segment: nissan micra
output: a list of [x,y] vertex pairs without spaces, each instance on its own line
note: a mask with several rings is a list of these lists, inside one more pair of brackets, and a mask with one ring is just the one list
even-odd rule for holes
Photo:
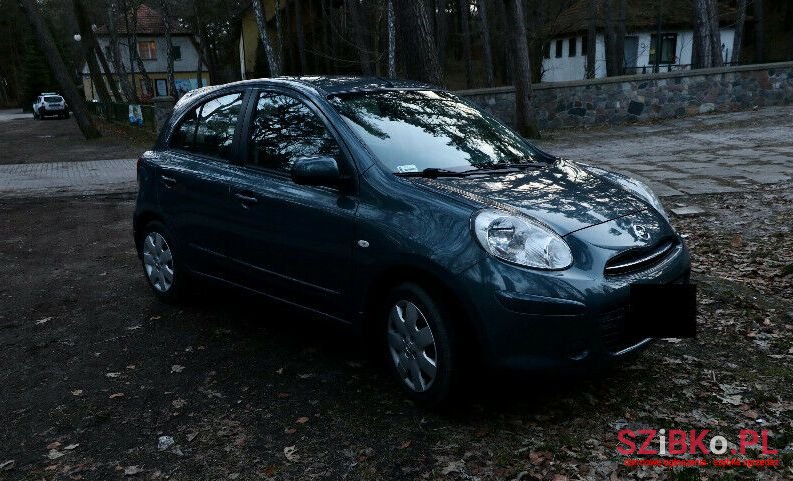
[[538,370],[606,364],[638,352],[653,339],[636,335],[626,328],[633,284],[688,284],[690,257],[681,237],[671,227],[660,201],[645,185],[631,178],[547,154],[483,111],[448,92],[427,85],[374,78],[303,77],[246,81],[192,91],[179,101],[154,146],[139,159],[137,174],[139,188],[134,216],[134,238],[147,280],[157,297],[168,301],[180,298],[198,278],[228,284],[351,327],[380,350],[396,380],[410,398],[427,403],[447,402],[472,368]]

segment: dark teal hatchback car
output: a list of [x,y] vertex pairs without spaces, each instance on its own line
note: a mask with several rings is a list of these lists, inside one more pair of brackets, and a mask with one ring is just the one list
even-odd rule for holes
[[317,77],[256,80],[200,89],[181,99],[153,149],[142,156],[138,166],[139,190],[134,218],[135,240],[146,276],[155,294],[166,301],[178,298],[197,277],[229,284],[352,326],[381,351],[397,381],[413,399],[433,403],[447,401],[470,368],[543,369],[602,364],[638,352],[652,340],[631,327],[631,286],[688,284],[690,257],[680,236],[673,230],[657,197],[643,184],[624,176],[549,155],[535,147],[495,119],[453,94],[425,85],[372,78],[335,78]]

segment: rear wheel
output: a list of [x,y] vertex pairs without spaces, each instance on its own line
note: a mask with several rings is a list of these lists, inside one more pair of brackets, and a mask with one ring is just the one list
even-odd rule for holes
[[182,297],[187,289],[187,275],[182,269],[178,251],[175,248],[175,240],[161,222],[151,222],[144,228],[140,249],[142,264],[145,276],[150,286],[157,297],[166,301],[175,301]]
[[451,323],[448,311],[439,299],[435,299],[428,291],[417,285],[406,282],[393,290],[388,294],[384,315],[385,356],[389,369],[408,396],[418,402],[436,406],[448,402],[459,384],[461,373],[457,336]]

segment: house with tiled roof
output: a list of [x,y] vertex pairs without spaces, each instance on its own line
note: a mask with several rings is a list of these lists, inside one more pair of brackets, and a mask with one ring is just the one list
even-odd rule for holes
[[[689,69],[692,62],[695,11],[692,0],[626,0],[625,18],[626,32],[624,44],[624,70],[626,74],[652,73],[657,68],[662,72]],[[605,36],[608,14],[616,25],[618,13],[613,9],[607,12],[606,2],[602,0],[595,1],[594,17],[591,8],[591,0],[579,0],[563,12],[545,27],[545,36],[551,39],[545,43],[543,51],[542,82],[582,80],[586,78],[588,45],[587,34],[590,23],[594,23],[596,32],[595,53],[595,78],[606,77],[606,53]],[[719,6],[719,16],[722,53],[725,63],[730,61],[734,35],[735,8],[722,1]],[[657,47],[660,29],[660,52]],[[661,56],[656,60],[656,52]]]
[[[169,92],[167,77],[167,56],[166,25],[162,15],[155,9],[145,4],[141,5],[127,15],[120,15],[114,22],[118,35],[120,60],[140,99],[146,101],[156,96],[172,95],[178,97],[191,90],[209,83],[209,74],[206,64],[201,62],[195,38],[190,30],[178,24],[171,26],[171,41],[173,48],[175,85],[177,92]],[[105,75],[105,80],[120,83],[116,70],[109,28],[105,25],[96,27],[95,34],[100,47],[107,58],[108,64],[112,72],[111,78]],[[88,67],[84,66],[82,73],[86,100],[99,100],[88,72]],[[140,69],[137,61],[130,62],[130,52],[140,57],[146,75]]]

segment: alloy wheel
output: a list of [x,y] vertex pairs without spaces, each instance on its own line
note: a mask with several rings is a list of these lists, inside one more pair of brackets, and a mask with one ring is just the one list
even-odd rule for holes
[[143,245],[143,262],[145,271],[148,278],[153,287],[158,291],[162,293],[166,293],[171,289],[174,279],[174,264],[171,250],[165,238],[159,232],[150,232],[145,239]]
[[436,379],[437,371],[438,354],[434,335],[426,317],[416,304],[407,300],[399,300],[392,307],[389,313],[387,337],[389,356],[395,367],[398,374],[408,388],[416,392],[423,392],[428,390]]

